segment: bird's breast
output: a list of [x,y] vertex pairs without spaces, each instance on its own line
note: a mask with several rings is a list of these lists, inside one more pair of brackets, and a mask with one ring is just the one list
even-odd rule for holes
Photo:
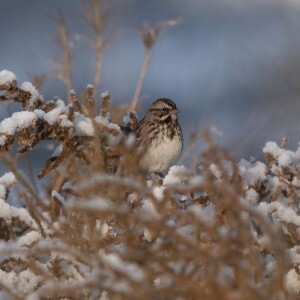
[[171,164],[175,163],[178,159],[182,151],[182,142],[181,137],[176,135],[172,138],[167,137],[163,135],[158,134],[155,138],[153,138],[148,146],[145,150],[145,152],[140,160],[139,164],[141,168],[150,172],[163,172],[169,168]]

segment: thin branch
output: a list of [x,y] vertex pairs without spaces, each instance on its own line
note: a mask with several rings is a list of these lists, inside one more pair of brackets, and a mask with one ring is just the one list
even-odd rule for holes
[[92,30],[95,36],[95,40],[91,42],[92,47],[95,49],[96,57],[95,69],[93,85],[96,93],[99,87],[101,74],[101,69],[103,57],[103,50],[105,43],[103,39],[103,34],[105,26],[106,25],[109,13],[107,8],[104,7],[102,0],[89,0],[88,2],[90,7],[89,7],[83,11],[85,19],[87,23]]
[[63,61],[55,60],[54,62],[58,69],[55,73],[55,76],[62,81],[66,87],[67,91],[68,100],[70,103],[70,98],[69,93],[72,88],[73,83],[72,82],[72,69],[73,61],[70,44],[70,38],[64,16],[61,12],[56,18],[53,18],[57,24],[58,28],[58,34],[56,38],[56,43],[63,52]]
[[143,62],[140,72],[134,95],[130,108],[130,111],[134,111],[139,100],[145,77],[148,67],[152,51],[152,48],[146,48],[145,51]]
[[143,29],[141,30],[141,34],[145,50],[143,62],[139,75],[134,95],[130,107],[130,111],[134,111],[139,100],[145,77],[149,64],[150,59],[152,52],[153,47],[160,33],[167,28],[173,26],[177,25],[182,21],[180,19],[172,20],[164,21],[156,23],[152,28],[147,24],[145,24]]

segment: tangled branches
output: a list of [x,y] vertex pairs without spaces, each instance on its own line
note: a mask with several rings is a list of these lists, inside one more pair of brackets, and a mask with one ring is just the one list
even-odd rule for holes
[[[96,113],[96,101],[92,85],[88,87],[82,105],[73,90],[70,95],[71,102],[67,107],[62,100],[45,101],[31,85],[30,91],[18,86],[14,74],[2,70],[0,77],[1,101],[19,101],[25,110],[16,113],[0,122],[0,143],[2,160],[12,171],[0,177],[0,224],[1,228],[0,289],[1,298],[24,299],[246,299],[293,299],[299,295],[299,229],[300,225],[299,208],[299,177],[300,151],[293,152],[272,142],[267,143],[264,149],[268,163],[243,160],[237,164],[226,151],[218,146],[207,136],[207,147],[201,157],[201,164],[195,173],[183,166],[173,166],[160,183],[148,179],[135,165],[132,144],[121,135],[119,126],[111,122],[108,93],[102,94],[101,109]],[[20,152],[29,151],[43,140],[57,141],[58,146],[38,176],[50,175],[45,190],[39,191],[18,169],[12,156],[7,155],[7,151],[16,143]],[[12,204],[11,198],[24,202],[22,207],[17,207]],[[9,193],[17,181],[20,185],[18,193]]]

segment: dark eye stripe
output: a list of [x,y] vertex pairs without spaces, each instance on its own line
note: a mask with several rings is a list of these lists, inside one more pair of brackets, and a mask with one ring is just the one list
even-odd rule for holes
[[153,111],[151,112],[156,111],[161,111],[165,109],[168,110],[172,109],[170,108],[165,107],[161,108],[157,108],[153,107],[154,108],[150,108],[150,111]]
[[159,98],[161,99],[157,99],[150,107],[148,111],[152,112],[156,112],[163,111],[164,113],[168,112],[164,109],[170,110],[174,110],[173,109],[177,110],[176,104],[171,100],[167,98]]

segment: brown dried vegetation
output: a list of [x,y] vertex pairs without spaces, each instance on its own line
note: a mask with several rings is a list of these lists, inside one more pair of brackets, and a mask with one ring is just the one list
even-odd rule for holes
[[[283,221],[286,231],[282,232],[253,207],[239,200],[245,196],[246,188],[238,167],[225,150],[220,148],[207,136],[207,148],[202,155],[202,168],[195,174],[188,170],[172,169],[161,184],[156,186],[137,169],[131,146],[126,145],[126,139],[120,137],[109,143],[112,138],[120,134],[109,122],[105,125],[97,124],[94,110],[95,100],[90,86],[86,93],[85,104],[80,104],[75,94],[71,93],[72,103],[59,115],[58,120],[67,118],[73,125],[66,128],[58,122],[51,125],[44,120],[38,120],[10,137],[2,147],[1,157],[14,174],[21,186],[19,198],[24,202],[27,217],[19,218],[23,215],[15,211],[10,219],[1,218],[1,239],[11,243],[2,245],[2,255],[8,258],[1,260],[1,271],[17,275],[29,269],[32,277],[27,292],[17,287],[13,292],[4,282],[1,288],[17,299],[23,299],[24,295],[33,294],[41,298],[56,299],[63,297],[69,299],[100,299],[101,295],[113,299],[270,299],[290,299],[284,287],[284,276],[291,266],[286,250],[299,244],[298,226]],[[49,158],[39,177],[51,173],[45,193],[40,195],[31,183],[17,170],[13,158],[5,153],[16,140],[21,152],[28,151],[43,139],[58,140],[63,145],[60,154]],[[268,190],[264,181],[252,186],[260,196],[261,200],[269,196],[278,199],[279,195],[298,201],[298,194],[292,183],[297,171],[294,166],[279,170],[276,174],[287,188],[272,192]],[[24,109],[29,96],[18,88],[15,81],[9,86],[1,87],[5,92],[4,100],[12,99],[21,103]],[[93,137],[76,135],[75,115],[91,120],[96,133]],[[100,115],[106,119],[109,112],[109,94],[103,94]],[[57,109],[56,103],[38,100],[36,107],[46,112]],[[121,155],[117,169],[109,168],[111,155],[115,150],[117,159]],[[276,265],[269,273],[265,260],[268,255],[275,259]],[[269,154],[268,158],[270,170],[277,160]],[[221,179],[217,180],[211,165],[216,166]],[[266,237],[270,242],[260,245],[258,237]],[[7,195],[10,187],[6,185]],[[166,179],[172,177],[171,183]]]
[[[297,299],[299,295],[300,238],[299,203],[299,173],[300,159],[286,163],[280,155],[299,155],[286,149],[287,142],[265,149],[267,165],[259,162],[235,162],[227,151],[216,145],[207,132],[203,134],[207,145],[199,158],[202,164],[190,169],[181,166],[173,167],[164,178],[149,178],[138,169],[132,142],[121,133],[118,125],[111,122],[115,110],[111,110],[109,93],[103,93],[99,105],[94,86],[89,85],[81,101],[71,89],[67,106],[60,100],[46,101],[40,97],[20,88],[15,80],[0,86],[0,102],[12,101],[19,102],[23,109],[22,116],[31,122],[14,127],[14,131],[0,131],[0,158],[11,171],[0,178],[0,296],[9,299],[209,299],[267,299]],[[38,186],[18,169],[12,145],[18,145],[17,151],[24,154],[44,140],[53,141],[60,144],[37,176],[48,178],[45,187]],[[175,24],[166,22],[142,33],[146,49],[151,49],[149,38],[156,38],[159,29]],[[132,106],[137,104],[148,61],[143,66]],[[137,122],[136,115],[131,111],[127,126],[134,130]],[[94,23],[96,35],[102,33],[101,20],[95,18]],[[99,81],[102,57],[99,53],[95,82]],[[17,207],[11,204],[11,198],[23,202],[23,207]],[[8,195],[17,181],[18,191]],[[98,36],[97,51],[102,51],[101,41]],[[195,143],[196,133],[192,133],[191,148]],[[69,91],[71,74],[66,85]],[[146,61],[151,56],[148,50]]]

